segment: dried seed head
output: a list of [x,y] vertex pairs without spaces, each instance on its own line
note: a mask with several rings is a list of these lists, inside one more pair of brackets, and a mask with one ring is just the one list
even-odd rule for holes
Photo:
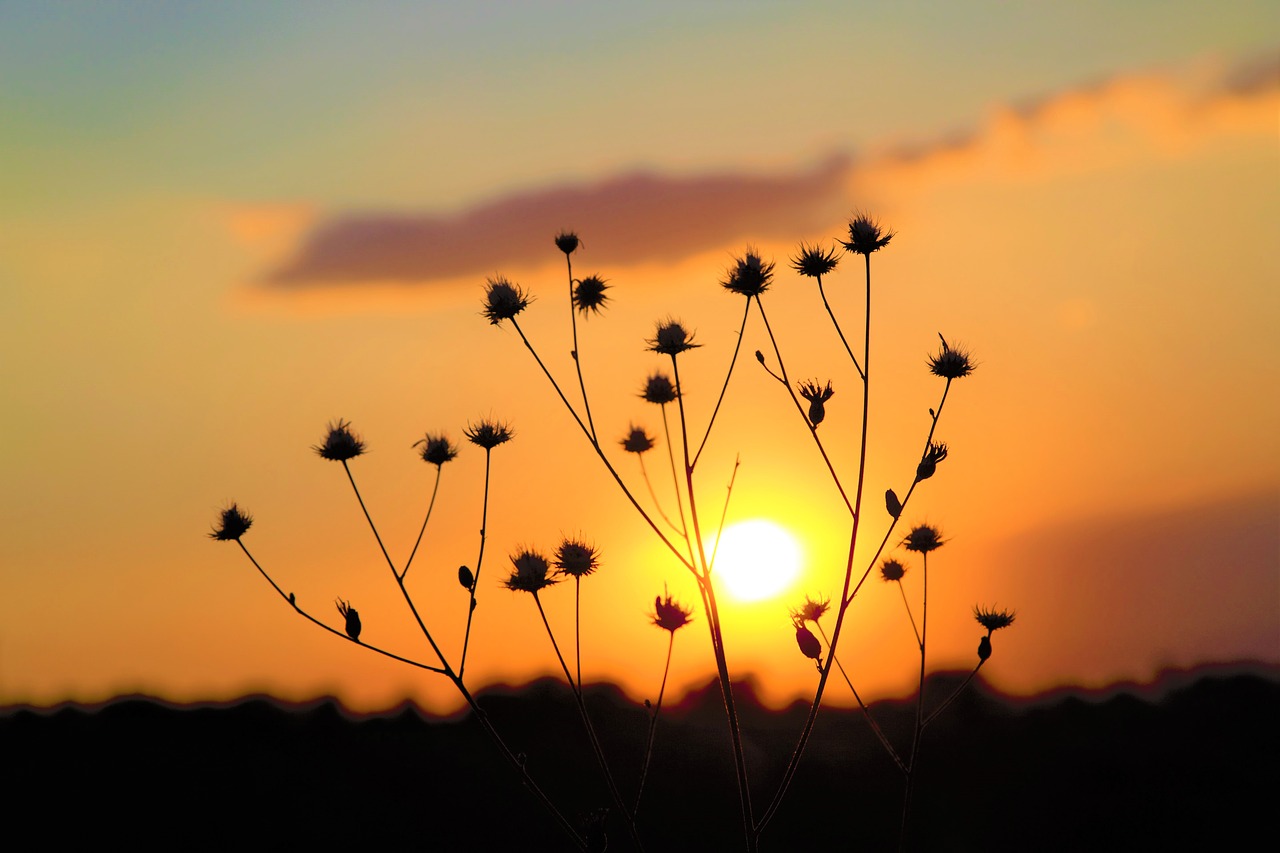
[[990,634],[981,637],[978,649],[978,655],[981,661],[985,661],[991,657],[992,651],[992,644],[990,638]]
[[591,313],[600,313],[609,297],[604,293],[609,287],[604,280],[597,276],[590,276],[578,281],[573,291],[573,303],[575,308],[584,315]]
[[693,336],[679,322],[670,319],[657,325],[655,337],[648,341],[648,349],[657,353],[673,356],[699,346],[692,341]]
[[675,386],[669,377],[659,371],[648,378],[640,394],[643,399],[651,403],[662,405],[675,401],[678,395]]
[[826,383],[824,387],[820,387],[815,380],[808,380],[800,383],[797,387],[799,394],[810,403],[808,416],[812,426],[817,427],[825,418],[825,402],[834,395],[830,382]]
[[938,529],[927,524],[914,527],[901,543],[907,550],[922,553],[928,553],[940,547],[944,542]]
[[1011,611],[979,608],[975,605],[974,614],[976,621],[990,633],[1013,624],[1016,618],[1016,611]]
[[580,246],[580,241],[576,233],[569,231],[561,231],[555,238],[555,246],[567,255],[571,254]]
[[946,459],[948,455],[948,449],[946,443],[930,443],[918,465],[915,480],[919,482],[933,476],[936,471],[937,464]]
[[962,347],[953,347],[939,334],[942,344],[940,351],[936,354],[929,356],[927,363],[931,373],[942,378],[952,380],[965,377],[971,374],[975,368],[970,352]]
[[794,270],[802,275],[817,279],[835,269],[838,263],[839,257],[834,247],[825,250],[815,244],[811,246],[803,242],[799,245],[799,254],[791,259],[791,264]]
[[486,285],[485,304],[482,312],[492,325],[498,325],[504,320],[511,320],[528,306],[530,299],[527,293],[520,287],[508,281],[505,277],[498,276],[489,278]]
[[345,461],[363,454],[366,449],[365,443],[355,434],[350,430],[350,423],[339,419],[329,424],[324,443],[311,448],[324,459],[334,461]]
[[893,559],[887,559],[881,564],[880,571],[883,581],[890,582],[900,581],[904,576],[907,568],[900,561]]
[[487,419],[483,419],[476,425],[469,424],[464,430],[464,434],[470,442],[487,450],[491,449],[510,440],[515,434],[508,424],[501,422]]
[[801,622],[796,622],[795,626],[796,630],[796,641],[799,648],[803,655],[818,662],[821,655],[821,644],[815,635]]
[[413,446],[421,448],[419,454],[424,461],[439,467],[456,457],[459,449],[451,443],[446,436],[427,433],[424,438],[416,442]]
[[889,243],[894,235],[892,231],[883,231],[879,224],[869,216],[863,213],[858,213],[849,223],[848,227],[850,239],[846,241],[840,241],[848,251],[866,256],[880,249]]
[[251,526],[253,522],[252,516],[238,508],[237,504],[233,503],[220,511],[218,523],[214,526],[208,536],[218,541],[238,541]]
[[889,514],[895,519],[899,518],[903,508],[899,499],[894,490],[888,489],[885,493],[886,508]]
[[345,621],[345,631],[351,639],[357,641],[362,630],[362,625],[358,612],[349,604],[351,603],[340,599],[336,599],[336,604],[338,611]]
[[504,584],[511,590],[534,593],[557,582],[548,576],[550,567],[546,558],[532,549],[522,549],[510,558],[514,569]]
[[465,565],[461,565],[458,570],[458,580],[460,584],[464,589],[471,590],[475,583],[475,578],[471,569]]
[[807,596],[801,606],[790,611],[792,621],[798,624],[808,621],[817,622],[830,608],[830,598],[812,598]]
[[742,257],[735,258],[734,264],[727,272],[725,280],[721,282],[722,286],[731,291],[749,297],[758,296],[767,290],[771,282],[775,263],[764,262],[755,250],[748,247]]
[[673,633],[691,621],[692,609],[684,607],[667,594],[664,599],[663,595],[655,597],[655,611],[651,618],[654,625]]
[[598,567],[599,552],[595,548],[579,539],[565,538],[557,549],[555,564],[560,573],[579,578],[594,573]]
[[619,442],[626,452],[642,454],[655,447],[655,440],[649,436],[644,428],[632,425],[629,429],[629,434]]

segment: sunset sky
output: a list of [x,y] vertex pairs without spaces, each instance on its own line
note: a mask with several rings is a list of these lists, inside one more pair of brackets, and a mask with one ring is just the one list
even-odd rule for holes
[[[511,422],[517,437],[493,452],[492,496],[468,684],[520,683],[558,669],[530,596],[503,588],[513,551],[580,535],[600,548],[602,568],[582,583],[584,679],[619,681],[636,700],[656,696],[668,636],[648,621],[658,592],[695,605],[696,588],[622,497],[510,325],[491,326],[480,313],[486,277],[504,275],[536,296],[520,322],[567,391],[574,391],[564,260],[551,240],[563,228],[582,235],[573,272],[609,280],[608,311],[579,322],[579,350],[600,438],[638,498],[649,500],[635,460],[617,445],[632,423],[660,434],[658,409],[635,396],[649,373],[669,365],[645,347],[657,320],[679,318],[703,346],[680,357],[687,407],[699,435],[717,398],[744,304],[717,284],[748,244],[778,266],[764,301],[792,377],[834,383],[821,433],[846,481],[856,475],[860,387],[811,281],[788,268],[800,240],[833,243],[855,210],[868,211],[897,234],[872,260],[873,308],[868,540],[884,535],[883,489],[907,490],[941,385],[924,366],[942,334],[971,348],[979,369],[954,385],[937,435],[952,451],[903,517],[940,526],[949,542],[930,558],[930,661],[936,668],[972,666],[979,635],[974,604],[1018,610],[982,674],[1011,694],[1151,678],[1163,668],[1242,660],[1280,663],[1280,203],[1280,14],[1272,2],[991,3],[617,3],[131,4],[10,2],[0,5],[0,381],[4,412],[0,530],[0,704],[94,701],[139,691],[177,701],[223,700],[258,691],[297,701],[333,693],[354,710],[380,710],[409,697],[441,711],[460,705],[448,681],[380,658],[296,618],[234,545],[207,539],[220,508],[234,500],[256,519],[244,543],[300,605],[337,628],[336,596],[359,608],[367,641],[431,663],[340,467],[312,452],[332,419],[349,419],[370,448],[351,467],[394,559],[408,555],[435,476],[411,445],[430,430],[460,443],[408,583],[446,652],[457,654],[468,603],[455,571],[476,561],[485,453],[463,440],[463,427],[486,417]],[[849,518],[792,403],[750,355],[769,341],[753,311],[739,364],[696,477],[704,519],[717,519],[736,457],[741,459],[727,520],[771,519],[794,534],[804,555],[799,578],[776,599],[724,603],[731,669],[779,704],[811,693],[817,675],[797,649],[787,609],[840,589]],[[913,690],[913,640],[897,589],[874,579],[853,604],[840,658],[869,697]],[[672,682],[677,691],[715,677],[704,616],[676,635]],[[861,346],[861,258],[847,257],[824,283],[845,328]],[[573,645],[573,583],[542,593],[561,645]],[[660,497],[671,494],[661,446],[646,459]],[[919,596],[919,559],[908,559],[907,593]]]

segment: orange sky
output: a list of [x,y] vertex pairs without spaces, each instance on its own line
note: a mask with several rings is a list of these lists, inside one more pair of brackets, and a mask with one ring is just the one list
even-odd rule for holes
[[[644,347],[656,320],[678,316],[704,345],[681,359],[691,420],[704,425],[733,345],[742,301],[716,284],[748,243],[779,265],[765,302],[794,378],[831,378],[837,392],[821,430],[846,481],[855,475],[858,386],[810,282],[786,269],[799,241],[837,238],[850,211],[867,208],[898,233],[874,259],[873,389],[868,501],[907,485],[941,384],[924,367],[940,332],[973,348],[980,368],[954,387],[939,434],[952,453],[906,515],[941,526],[950,542],[930,559],[930,658],[937,667],[969,665],[978,639],[974,603],[1018,609],[983,675],[1012,693],[1150,677],[1162,667],[1241,659],[1276,661],[1280,645],[1280,481],[1277,322],[1277,65],[1245,37],[1175,47],[1149,62],[1034,72],[1039,90],[1006,77],[962,76],[964,116],[899,82],[920,113],[866,104],[869,132],[833,110],[813,136],[744,142],[726,130],[724,159],[668,130],[642,160],[617,137],[544,163],[513,141],[509,156],[428,146],[436,187],[412,177],[420,152],[361,147],[449,119],[481,121],[422,83],[432,122],[405,106],[411,84],[361,114],[364,136],[339,128],[309,148],[256,112],[228,135],[259,139],[275,173],[247,153],[165,160],[163,139],[199,153],[206,129],[175,96],[187,93],[234,117],[259,102],[229,106],[208,90],[234,63],[216,50],[189,80],[157,83],[168,62],[160,32],[138,67],[105,66],[146,86],[112,90],[114,112],[57,112],[86,86],[84,72],[31,72],[3,108],[15,118],[0,230],[6,413],[2,588],[13,609],[0,634],[0,702],[48,704],[142,691],[178,700],[220,699],[258,691],[298,700],[332,692],[354,709],[384,708],[408,696],[440,710],[459,704],[448,683],[369,654],[297,620],[233,546],[203,538],[219,507],[233,499],[256,516],[245,542],[284,588],[336,627],[335,596],[359,607],[368,641],[430,662],[339,468],[312,453],[330,419],[349,418],[371,449],[352,466],[394,558],[407,555],[430,493],[432,473],[410,446],[429,429],[462,442],[463,426],[486,416],[511,421],[518,437],[495,451],[489,531],[468,682],[525,681],[557,667],[530,599],[501,587],[512,551],[580,534],[600,546],[603,568],[582,584],[584,678],[619,680],[636,699],[656,694],[667,637],[646,619],[663,586],[691,605],[697,593],[609,481],[511,328],[489,326],[479,312],[485,276],[506,274],[537,296],[521,322],[565,387],[572,387],[563,263],[550,238],[563,227],[583,236],[574,271],[610,280],[610,310],[580,323],[580,348],[594,416],[611,451],[631,423],[660,427],[635,391],[661,361]],[[806,558],[799,581],[778,599],[725,608],[731,666],[777,703],[806,695],[816,674],[797,650],[787,612],[807,595],[836,594],[847,540],[847,518],[791,405],[749,355],[768,341],[756,316],[697,480],[706,518],[715,517],[736,457],[741,459],[728,519],[772,518],[798,536]],[[467,444],[445,469],[438,506],[408,583],[447,651],[456,651],[467,606],[454,572],[475,562],[484,454]],[[841,657],[870,697],[912,688],[912,640],[896,588],[874,581],[855,601]],[[677,637],[672,684],[700,684],[714,676],[703,614]],[[827,286],[847,333],[860,328],[859,265],[846,258]],[[562,646],[571,645],[573,588],[565,583],[543,595]],[[281,62],[275,84],[286,95],[295,78],[357,89],[376,80],[329,81],[318,68]],[[696,90],[736,103],[751,79],[725,81],[706,68]],[[360,153],[344,183],[332,175],[342,143]],[[615,463],[639,496],[645,493],[634,460],[617,451]],[[747,17],[742,38],[767,42],[765,17]],[[564,116],[552,113],[522,131],[531,143]],[[794,121],[783,104],[766,103],[760,122]],[[290,120],[306,125],[306,104],[292,103]],[[113,184],[113,165],[133,175],[129,186]],[[888,517],[867,514],[877,542]],[[629,89],[634,110],[660,110]],[[666,111],[697,110],[672,95]]]

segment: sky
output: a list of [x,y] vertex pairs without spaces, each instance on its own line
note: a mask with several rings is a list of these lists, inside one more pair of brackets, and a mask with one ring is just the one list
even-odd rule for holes
[[[872,260],[872,373],[865,537],[855,556],[861,572],[888,524],[878,496],[908,487],[942,383],[925,368],[940,333],[972,350],[978,369],[953,385],[937,435],[951,453],[910,504],[903,522],[936,524],[948,540],[930,559],[930,668],[969,668],[980,635],[973,606],[1017,609],[982,675],[1012,695],[1151,679],[1164,668],[1233,661],[1280,662],[1280,288],[1274,234],[1280,221],[1280,14],[1271,3],[821,3],[130,4],[5,2],[0,9],[0,375],[4,420],[0,587],[10,611],[0,631],[0,704],[94,702],[137,691],[185,703],[263,692],[295,701],[333,694],[352,710],[386,709],[407,697],[442,712],[461,704],[447,680],[386,660],[296,618],[234,545],[205,535],[231,500],[255,516],[244,544],[299,605],[340,629],[335,597],[359,607],[367,642],[430,662],[340,467],[312,452],[333,419],[348,419],[370,448],[351,468],[395,561],[408,555],[431,494],[434,472],[412,448],[429,431],[458,442],[408,585],[448,655],[459,650],[468,603],[456,567],[476,564],[486,457],[462,432],[487,417],[512,424],[516,438],[493,451],[486,541],[467,683],[523,683],[559,669],[530,596],[505,589],[510,554],[580,536],[600,549],[601,569],[581,583],[583,679],[617,681],[636,700],[657,694],[668,636],[649,622],[659,592],[694,605],[697,591],[610,479],[510,324],[490,325],[480,313],[486,279],[505,275],[535,296],[520,325],[575,402],[565,262],[551,240],[563,228],[582,235],[573,272],[609,280],[609,310],[578,323],[580,361],[602,444],[640,503],[651,508],[637,462],[616,445],[633,423],[659,434],[660,415],[636,393],[663,360],[645,349],[658,321],[679,318],[702,346],[679,358],[692,431],[705,429],[733,349],[744,304],[718,283],[748,245],[778,266],[764,305],[792,376],[834,383],[821,433],[845,482],[855,478],[861,389],[811,282],[789,270],[800,240],[833,245],[856,210],[872,214],[896,235]],[[717,518],[738,460],[726,521],[769,519],[792,532],[803,555],[798,577],[777,599],[724,605],[730,668],[778,705],[808,695],[816,682],[787,614],[806,597],[839,593],[849,518],[790,399],[749,355],[770,341],[756,313],[696,477],[704,518]],[[840,658],[867,697],[902,695],[914,688],[914,642],[898,590],[873,578],[852,606]],[[675,636],[671,683],[677,692],[715,676],[703,614]],[[848,256],[823,284],[847,333],[861,330],[861,260]],[[573,583],[541,594],[558,641],[573,646]],[[647,457],[656,492],[671,511],[664,444]],[[919,602],[921,566],[910,563],[903,589]]]

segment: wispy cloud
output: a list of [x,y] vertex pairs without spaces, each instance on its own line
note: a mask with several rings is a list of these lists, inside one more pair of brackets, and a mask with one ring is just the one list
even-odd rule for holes
[[676,261],[743,240],[791,240],[831,227],[854,205],[850,188],[927,179],[948,172],[1017,176],[1092,169],[1149,155],[1152,150],[1179,152],[1199,142],[1226,134],[1273,132],[1276,97],[1280,92],[1280,63],[1268,55],[1227,65],[1129,73],[996,108],[976,127],[908,144],[893,142],[862,154],[834,156],[815,169],[769,176],[741,173],[683,176],[633,173],[589,184],[560,185],[505,195],[453,214],[337,213],[314,222],[289,260],[268,272],[262,280],[274,290],[295,290],[323,285],[387,282],[425,284],[546,263],[552,234],[559,228],[582,230],[597,265]]

